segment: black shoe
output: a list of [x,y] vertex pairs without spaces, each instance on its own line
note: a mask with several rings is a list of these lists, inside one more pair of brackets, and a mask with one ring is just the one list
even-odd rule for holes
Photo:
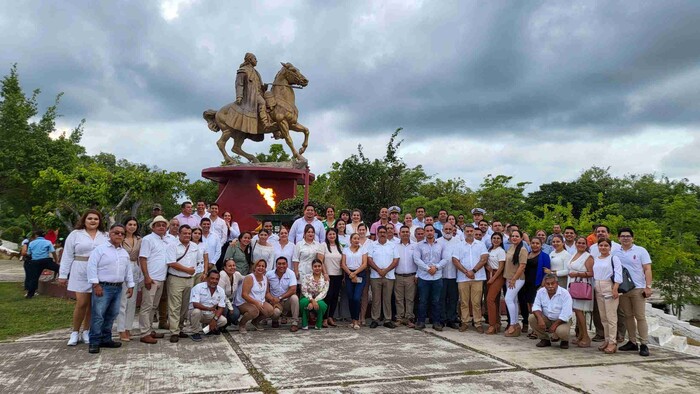
[[437,331],[442,332],[443,330],[443,326],[440,324],[434,324],[433,327],[434,330]]
[[568,349],[569,347],[569,342],[567,341],[561,341],[560,348],[563,349]]
[[191,335],[191,339],[196,342],[198,342],[202,341],[202,338],[200,334],[198,333]]
[[421,322],[422,323],[418,323],[415,325],[415,329],[418,330],[424,330],[426,327],[425,323]]
[[185,333],[181,331],[178,333],[178,337],[181,338],[188,338],[188,335]]
[[601,342],[605,340],[605,337],[601,335],[596,334],[592,339],[593,342]]
[[628,343],[618,348],[619,351],[638,351],[639,349],[638,345],[635,343],[630,342],[632,341],[628,341]]
[[99,344],[99,347],[104,348],[119,348],[123,345],[122,344],[121,342],[109,341],[108,342],[104,342]]
[[25,296],[26,299],[29,299],[33,298],[35,294],[33,293],[29,294],[31,293],[27,293]]
[[393,321],[390,321],[386,322],[382,325],[385,327],[392,329],[396,328],[397,326]]
[[370,326],[369,327],[373,329],[378,327],[378,322],[373,320],[370,324]]
[[446,326],[452,329],[454,329],[458,330],[460,326],[455,322],[451,322],[446,325]]
[[639,351],[639,355],[642,356],[646,357],[650,355],[650,353],[647,345],[643,344],[642,344],[638,347],[640,347]]
[[214,330],[213,333],[212,331],[213,335],[217,335],[217,336],[221,334],[220,330],[216,329],[218,330]]
[[179,341],[179,334],[177,335],[171,335],[169,341],[172,343],[178,343]]
[[98,344],[90,344],[89,347],[89,353],[94,354],[100,353],[100,345]]
[[536,345],[536,347],[550,347],[551,345],[551,341],[546,339],[541,339]]

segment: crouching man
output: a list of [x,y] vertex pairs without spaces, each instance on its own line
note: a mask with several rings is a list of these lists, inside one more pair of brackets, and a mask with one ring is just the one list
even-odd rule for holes
[[134,284],[129,253],[121,247],[125,234],[125,227],[117,223],[110,227],[109,236],[109,242],[97,246],[90,255],[87,265],[87,272],[88,282],[92,284],[91,307],[91,315],[89,353],[99,353],[101,348],[117,348],[121,346],[121,342],[112,341],[112,329],[113,323],[119,313],[123,282],[127,283],[127,296],[132,298]]
[[202,341],[201,334],[203,331],[203,324],[207,326],[206,333],[220,334],[219,329],[226,325],[227,320],[223,315],[226,304],[225,303],[226,298],[225,291],[218,285],[220,276],[217,270],[210,270],[207,275],[207,280],[196,285],[192,288],[191,293],[189,309],[189,318],[191,337],[192,341]]
[[550,335],[552,334],[561,339],[560,347],[567,350],[569,346],[570,326],[569,321],[573,313],[572,306],[572,298],[567,290],[558,286],[557,276],[551,273],[546,275],[543,281],[543,286],[537,291],[535,300],[532,309],[533,314],[529,318],[530,326],[541,341],[535,345],[538,347],[544,347],[551,346],[551,342]]

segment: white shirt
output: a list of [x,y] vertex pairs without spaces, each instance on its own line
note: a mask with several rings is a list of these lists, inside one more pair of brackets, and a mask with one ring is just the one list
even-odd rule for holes
[[498,269],[501,261],[506,261],[506,251],[501,247],[499,247],[490,251],[489,252],[488,265],[494,270]]
[[[369,254],[368,257],[372,258],[373,262],[378,268],[383,269],[387,268],[392,264],[394,260],[399,258],[399,254],[394,243],[387,241],[383,244],[378,241],[374,243],[372,250]],[[385,277],[386,279],[395,280],[394,269],[393,269],[387,273]],[[370,277],[376,279],[381,278],[378,272],[371,268]]]
[[619,257],[612,255],[608,255],[606,258],[596,257],[594,259],[593,271],[595,280],[611,280],[613,275],[613,266],[614,268],[614,282],[618,283],[622,283],[622,266]]
[[627,269],[633,282],[634,282],[636,288],[640,288],[644,289],[646,286],[646,281],[643,266],[652,263],[649,253],[645,248],[633,244],[629,250],[625,250],[622,248],[610,254],[612,254],[619,257],[623,267]]
[[179,242],[167,246],[166,253],[166,261],[168,265],[168,274],[179,277],[185,278],[189,278],[193,276],[193,274],[189,274],[182,271],[177,270],[169,265],[176,263],[188,268],[194,268],[196,274],[196,269],[199,264],[203,264],[203,257],[200,260],[200,256],[203,256],[200,252],[199,245],[193,242],[189,242],[188,247]]
[[564,249],[561,252],[557,253],[556,250],[553,251],[549,254],[550,258],[550,269],[556,272],[557,277],[568,277],[568,263],[570,260],[572,255]]
[[217,218],[212,221],[210,231],[216,234],[218,234],[221,246],[222,245],[227,242],[228,238],[228,227],[226,223],[222,218],[217,216]]
[[311,224],[315,230],[315,236],[316,240],[320,243],[325,241],[325,229],[321,221],[314,217],[312,222],[308,223],[305,218],[306,217],[301,217],[294,222],[289,232],[289,237],[290,241],[296,244],[297,243],[304,240],[304,230],[307,224]]
[[343,254],[345,255],[346,261],[346,265],[350,271],[354,271],[358,269],[362,264],[362,256],[367,254],[367,252],[364,248],[360,247],[358,249],[355,253],[348,247],[343,250]]
[[316,258],[318,253],[321,252],[321,245],[315,239],[311,245],[302,240],[298,243],[295,246],[292,262],[298,262],[298,270],[300,277],[312,273],[312,261]]
[[287,258],[288,264],[291,264],[293,258],[295,246],[292,242],[288,242],[283,248],[279,242],[274,243],[275,255],[275,263],[279,257],[283,257]]
[[189,309],[194,309],[193,303],[199,303],[207,307],[214,307],[214,306],[223,308],[227,305],[225,304],[226,296],[225,291],[218,285],[213,295],[208,286],[208,282],[201,282],[194,286],[191,290]]
[[567,323],[573,314],[572,303],[572,299],[567,290],[560,286],[558,286],[555,294],[550,298],[545,287],[542,287],[537,291],[535,300],[531,311],[541,311],[544,316],[553,321],[561,320]]
[[460,242],[459,238],[453,235],[448,241],[444,236],[436,240],[436,242],[441,244],[443,247],[441,259],[445,261],[442,278],[447,279],[455,279],[459,276],[456,268],[452,262],[452,257],[454,253],[462,242]]
[[252,262],[254,263],[260,260],[265,260],[266,264],[266,268],[268,272],[276,269],[275,254],[275,248],[273,244],[269,242],[265,246],[261,245],[257,242],[252,243]]
[[168,232],[164,237],[165,242],[170,245],[175,244],[179,242],[179,238],[178,235],[174,235]]
[[86,230],[82,229],[72,231],[65,240],[63,253],[61,257],[59,272],[59,279],[67,279],[71,271],[71,267],[75,260],[75,257],[81,257],[88,258],[93,250],[98,246],[109,241],[109,238],[106,233],[98,231],[94,239],[88,234]]
[[[467,242],[462,242],[456,250],[454,250],[452,257],[456,258],[466,270],[471,270],[478,265],[483,256],[488,256],[489,254],[483,242],[479,241],[475,239],[471,244]],[[485,268],[483,267],[474,273],[475,278],[473,279],[468,278],[463,272],[457,270],[457,282],[480,281],[486,280]]]
[[[600,256],[599,247],[598,249],[598,244],[590,245],[590,249],[589,247],[590,252],[589,252],[594,259]],[[612,244],[610,254],[614,254],[617,250],[621,249],[621,245],[618,243],[612,240]]]
[[[271,233],[273,234],[269,234],[268,240],[268,244],[269,243],[273,244],[279,242],[279,237],[277,234]],[[257,233],[251,240],[251,244],[258,241],[259,237]]]
[[161,281],[165,280],[167,272],[166,249],[167,251],[168,244],[165,240],[155,233],[152,233],[142,238],[141,247],[139,253],[139,257],[143,257],[147,259],[147,267],[148,273],[152,280]]
[[121,247],[115,247],[111,242],[107,242],[96,247],[90,255],[87,265],[87,274],[88,282],[92,284],[103,282],[117,283],[126,282],[128,288],[132,288],[135,286],[132,268],[128,252]]
[[568,253],[572,256],[576,254],[577,252],[576,244],[574,241],[574,244],[570,246],[566,244],[566,241],[564,244],[564,247]]
[[415,274],[417,270],[417,266],[413,260],[413,255],[415,244],[410,242],[407,244],[399,243],[396,247],[397,251],[399,255],[399,262],[395,270],[395,273],[404,275],[407,274]]
[[235,239],[237,239],[240,235],[241,234],[238,223],[236,222],[232,222],[230,228],[229,227],[230,232],[228,237],[228,241]]
[[209,237],[202,234],[201,247],[205,250],[208,255],[210,265],[215,265],[221,255],[221,249],[222,245],[221,240],[217,234],[210,233]]
[[288,268],[281,278],[277,274],[276,270],[267,272],[266,275],[268,281],[270,293],[273,297],[279,298],[285,293],[286,293],[291,286],[297,286],[297,280],[294,271]]
[[193,216],[196,218],[197,222],[197,227],[201,227],[201,220],[204,218],[208,218],[210,217],[210,213],[205,210],[206,211],[202,214],[204,215],[199,215],[199,213],[195,211],[192,215]]

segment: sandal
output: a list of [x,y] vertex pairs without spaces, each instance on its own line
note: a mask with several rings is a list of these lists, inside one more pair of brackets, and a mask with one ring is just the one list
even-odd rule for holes
[[603,344],[598,347],[598,349],[599,351],[603,351],[607,348],[609,344],[607,340],[603,343]]
[[604,349],[604,353],[609,354],[613,354],[617,352],[617,344],[615,343],[611,343]]
[[587,341],[583,341],[585,340],[578,341],[577,346],[581,348],[587,348],[591,346],[591,341],[589,338]]

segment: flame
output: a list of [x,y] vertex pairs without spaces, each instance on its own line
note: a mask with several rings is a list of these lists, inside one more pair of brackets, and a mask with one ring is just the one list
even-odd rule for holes
[[271,207],[272,211],[274,212],[276,207],[276,203],[274,197],[275,197],[275,193],[273,189],[271,188],[264,188],[257,184],[257,188],[259,192],[265,200],[267,204]]

